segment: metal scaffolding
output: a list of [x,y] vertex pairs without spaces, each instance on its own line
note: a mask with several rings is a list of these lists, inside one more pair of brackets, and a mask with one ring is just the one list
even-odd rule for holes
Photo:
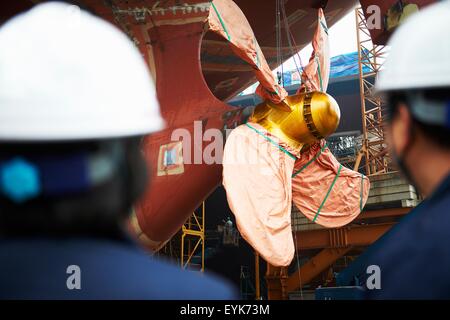
[[181,252],[180,256],[181,266],[183,269],[203,271],[204,272],[205,241],[205,203],[204,201],[198,210],[200,213],[194,212],[182,227],[181,244]]
[[363,136],[363,146],[365,158],[365,173],[369,176],[388,172],[390,160],[387,151],[383,122],[385,115],[384,103],[381,98],[374,95],[374,85],[376,76],[381,69],[385,60],[386,52],[385,46],[373,44],[365,16],[362,7],[355,9],[358,48],[360,84],[361,105]]

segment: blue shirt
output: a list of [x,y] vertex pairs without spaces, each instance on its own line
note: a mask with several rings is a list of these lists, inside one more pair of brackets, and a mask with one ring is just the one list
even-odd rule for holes
[[[232,287],[217,278],[196,272],[183,271],[180,267],[156,259],[151,257],[131,242],[84,238],[55,239],[45,238],[32,238],[28,239],[8,239],[0,241],[0,299],[233,299],[237,298],[236,293]],[[75,278],[68,278],[78,273],[68,266],[79,266],[79,279],[80,289],[72,289],[77,282]]]
[[450,174],[428,199],[424,201],[414,209],[377,242],[376,250],[369,255],[367,260],[369,264],[378,265],[380,269],[381,281],[381,289],[367,290],[367,299],[450,299]]

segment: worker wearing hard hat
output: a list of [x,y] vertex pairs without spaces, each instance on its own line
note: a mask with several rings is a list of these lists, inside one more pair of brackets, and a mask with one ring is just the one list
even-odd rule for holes
[[424,201],[395,226],[375,245],[375,249],[369,249],[368,258],[369,264],[379,266],[381,282],[379,286],[372,286],[367,292],[369,298],[385,299],[450,298],[450,104],[450,10],[450,1],[443,1],[425,9],[408,19],[397,31],[390,40],[391,49],[384,68],[376,83],[377,92],[383,93],[388,103],[389,119],[387,125],[391,154],[405,175],[421,194],[425,197]]
[[0,298],[53,299],[225,299],[234,297],[234,291],[217,279],[182,272],[179,268],[150,258],[125,235],[123,226],[133,203],[143,192],[147,184],[145,161],[141,158],[140,141],[142,136],[160,130],[163,126],[153,83],[140,53],[124,34],[108,23],[83,11],[63,3],[49,3],[38,6],[4,24],[0,32]]

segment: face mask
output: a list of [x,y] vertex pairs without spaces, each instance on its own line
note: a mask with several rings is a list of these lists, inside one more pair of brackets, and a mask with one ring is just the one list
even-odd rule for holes
[[[405,148],[405,149],[402,155],[396,153],[395,148],[392,148],[392,157],[394,161],[395,161],[405,177],[411,185],[415,188],[418,193],[420,191],[419,190],[411,172],[406,165],[405,160],[404,160],[408,153],[411,147],[412,143],[412,140]],[[413,141],[414,137],[414,133],[412,130],[410,134],[412,138]]]

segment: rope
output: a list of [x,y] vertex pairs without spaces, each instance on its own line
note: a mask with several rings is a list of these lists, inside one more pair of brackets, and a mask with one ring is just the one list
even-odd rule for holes
[[256,57],[256,64],[258,69],[260,69],[261,65],[261,63],[259,53],[259,49],[258,51],[259,46],[255,37],[253,39],[255,49]]
[[270,138],[262,132],[259,131],[255,128],[251,126],[247,123],[246,122],[246,126],[250,128],[260,135],[268,141],[272,143],[272,144],[276,146],[290,157],[295,160],[296,160],[296,157],[293,155],[287,150],[281,146],[276,142]]
[[361,180],[360,195],[360,213],[363,209],[363,186],[364,176],[365,175],[361,174]]
[[316,61],[318,68],[317,72],[318,72],[320,83],[320,89],[323,93],[323,86],[321,73],[320,62],[317,56],[316,57]]
[[[300,75],[300,70],[295,59],[295,55],[297,55],[299,56],[298,52],[296,53],[293,48],[292,41],[293,39],[290,37],[291,33],[288,21],[286,12],[285,7],[284,1],[283,0],[281,4],[280,2],[281,10],[281,11],[283,15],[284,24],[286,32],[286,35],[288,42],[289,47],[291,51],[291,53],[294,58],[294,62],[296,66],[296,68]],[[303,70],[304,69],[302,65],[302,72]]]
[[280,65],[281,63],[281,48],[280,43],[281,39],[280,34],[280,19],[279,4],[279,0],[276,0],[276,41],[277,59],[277,64]]
[[278,84],[283,86],[284,88],[284,75],[283,58],[282,47],[281,26],[281,21],[280,4],[280,0],[276,0],[276,37],[277,59],[277,65],[282,67],[281,68],[281,72],[279,71],[277,72],[278,80]]
[[[296,232],[294,231],[295,246],[296,258],[297,267],[299,280],[300,292],[301,299],[303,300],[303,296],[302,283],[300,268],[300,262],[298,253],[297,236]],[[327,148],[327,144],[325,143],[324,145],[312,159],[307,163],[298,171],[292,175],[292,178],[299,174],[305,169],[320,156],[321,153]]]
[[213,2],[213,0],[210,1],[210,2],[223,28],[223,29],[227,36],[229,41],[231,41],[231,37],[227,30],[227,29],[223,20],[222,19],[222,18]]
[[297,233],[298,232],[294,231],[294,238],[296,250],[296,261],[298,273],[299,281],[300,292],[301,300],[303,300],[304,299],[303,294],[302,285],[302,281],[300,267],[300,262],[298,253],[297,240]]
[[[300,54],[293,49],[293,44],[297,48],[296,42],[294,37],[291,31],[289,26],[285,7],[284,0],[276,0],[276,18],[277,28],[276,32],[277,54],[277,63],[280,67],[281,64],[281,79],[279,76],[279,84],[283,84],[284,88],[284,72],[282,52],[281,25],[280,8],[283,15],[285,30],[286,28],[286,35],[288,43],[297,71],[300,75],[305,74],[307,81],[311,84],[312,82],[308,75],[309,74],[304,73],[304,68]],[[298,251],[297,236],[295,231],[294,234],[295,242],[296,260],[299,280],[300,290],[300,295],[302,300],[304,299],[303,295],[301,274],[300,269],[300,263]],[[308,162],[305,166],[298,171],[291,176],[294,177],[300,173],[308,166],[320,156],[320,155],[325,149],[328,146],[325,144],[314,158]],[[299,59],[300,69],[295,58],[296,56]]]
[[299,174],[305,169],[321,155],[323,151],[327,148],[327,144],[325,143],[324,145],[313,158],[309,161],[299,170],[292,175],[292,179],[293,178]]
[[317,212],[313,220],[313,222],[315,222],[320,213],[321,210],[325,204],[340,174],[342,167],[343,167],[341,163],[340,166],[336,175],[326,195]]
[[288,40],[289,46],[291,50],[291,54],[293,55],[294,62],[299,73],[300,75],[300,70],[297,64],[295,57],[296,56],[298,57],[300,65],[302,72],[302,74],[305,74],[307,82],[312,83],[311,79],[309,78],[308,74],[304,73],[304,66],[300,55],[299,52],[295,52],[293,48],[293,44],[297,49],[297,45],[295,39],[291,30],[289,26],[285,7],[283,0],[281,7],[286,31],[286,35]]
[[319,21],[326,34],[328,35],[328,28],[319,18]]
[[[317,56],[316,57],[316,61],[318,68],[317,72],[318,72],[320,83],[320,88],[323,93],[323,84],[321,72],[320,62]],[[319,18],[319,22],[321,26],[324,30],[324,31],[328,36],[328,29],[320,19]]]

